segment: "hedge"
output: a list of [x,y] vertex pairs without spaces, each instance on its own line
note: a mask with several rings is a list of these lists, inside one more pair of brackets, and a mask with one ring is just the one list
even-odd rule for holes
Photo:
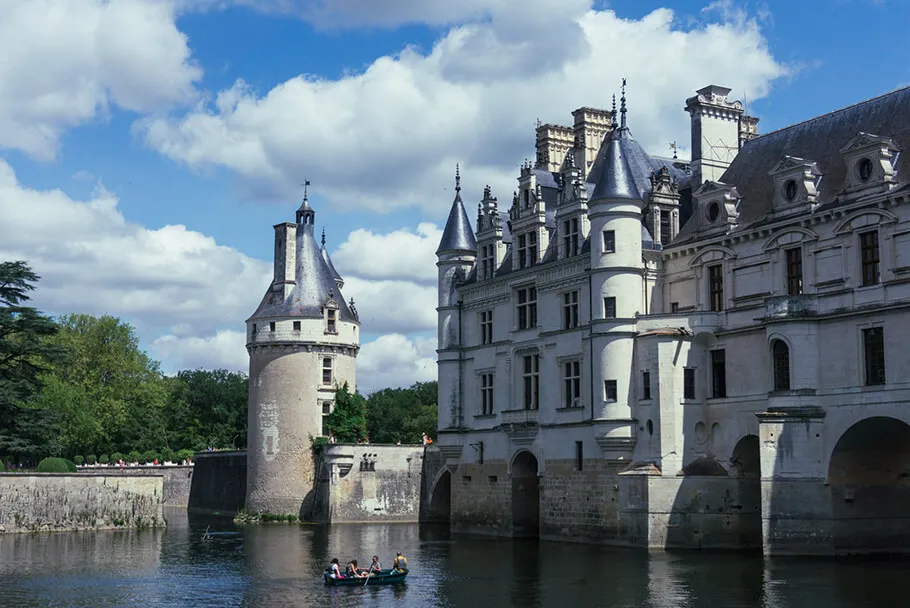
[[76,455],[73,459],[74,463],[78,466],[81,466],[84,462],[85,461],[84,457],[80,455]]
[[75,473],[77,469],[75,464],[69,460],[61,458],[44,458],[38,465],[37,472],[42,473],[65,473],[70,472]]

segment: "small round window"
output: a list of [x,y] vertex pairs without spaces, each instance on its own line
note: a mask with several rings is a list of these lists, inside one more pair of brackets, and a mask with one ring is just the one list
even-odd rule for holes
[[708,218],[710,222],[714,222],[718,218],[719,214],[719,206],[717,202],[713,202],[710,206],[708,210]]
[[788,180],[784,186],[784,194],[787,201],[792,201],[796,198],[797,192],[797,185],[795,180]]
[[873,168],[873,164],[871,160],[867,158],[863,158],[858,165],[858,172],[859,176],[862,181],[866,181],[872,176]]

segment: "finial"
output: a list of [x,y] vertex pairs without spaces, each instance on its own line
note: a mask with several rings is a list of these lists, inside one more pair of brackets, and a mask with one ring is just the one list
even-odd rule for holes
[[460,181],[460,167],[459,163],[456,163],[455,187],[456,197],[460,197],[460,192],[461,188]]
[[304,188],[304,192],[303,201],[307,201],[308,199],[308,187],[310,184],[310,182],[307,178],[303,184]]
[[669,146],[670,148],[673,152],[673,159],[677,159],[677,145],[676,141],[672,141],[674,142],[670,142]]
[[325,229],[323,226],[322,231],[321,238],[321,242],[322,246],[325,246],[326,239],[325,236]]
[[612,108],[611,115],[612,121],[614,125],[615,126],[617,114],[616,103],[616,97],[614,93],[612,96]]
[[621,128],[626,128],[626,98],[625,94],[626,84],[626,80],[624,77],[622,80],[621,95],[621,105],[620,109],[621,117]]

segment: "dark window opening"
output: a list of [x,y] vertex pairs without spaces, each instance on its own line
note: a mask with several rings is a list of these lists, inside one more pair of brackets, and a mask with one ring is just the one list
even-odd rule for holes
[[865,362],[865,385],[881,385],[885,384],[885,361],[883,327],[874,327],[863,330],[863,338]]
[[274,322],[270,322],[269,324],[269,328],[270,332],[275,332],[276,330],[276,323]]
[[800,247],[786,249],[787,291],[788,295],[798,295],[802,294],[803,288],[802,251]]
[[615,232],[611,230],[604,230],[603,233],[603,253],[611,253],[615,252]]
[[726,384],[725,349],[711,350],[712,380],[712,398],[723,398],[727,396],[726,391]]
[[517,309],[518,315],[518,329],[521,330],[536,327],[537,323],[536,287],[527,287],[529,288],[519,289],[517,293],[518,299]]
[[695,381],[695,368],[684,368],[683,372],[684,374],[684,399],[693,400],[696,398]]
[[576,471],[583,471],[583,462],[584,458],[583,451],[583,441],[575,441],[575,449]]
[[876,230],[860,234],[861,263],[862,271],[862,286],[868,286],[875,285],[880,282],[879,271],[879,252],[878,231]]
[[524,357],[523,379],[524,383],[524,409],[531,410],[535,410],[539,408],[539,355],[528,355]]
[[774,391],[785,391],[790,390],[790,369],[789,348],[786,343],[781,340],[775,340],[772,346],[773,372]]
[[721,264],[708,266],[709,280],[710,310],[715,311],[722,311],[724,307],[723,286],[723,268]]
[[618,388],[616,380],[605,380],[605,401],[618,401]]
[[651,392],[650,371],[642,371],[642,400],[651,400]]
[[301,322],[299,321],[293,321],[293,330],[296,331],[300,331],[301,329]]
[[660,230],[660,245],[665,246],[671,242],[671,211],[661,210],[659,222]]
[[612,297],[604,297],[604,318],[610,319],[611,318],[616,318],[617,315],[616,310],[616,298],[611,296]]

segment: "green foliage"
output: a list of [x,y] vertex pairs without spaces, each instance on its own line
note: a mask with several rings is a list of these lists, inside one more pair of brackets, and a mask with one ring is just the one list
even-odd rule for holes
[[423,432],[435,440],[438,414],[437,405],[437,382],[415,383],[409,388],[382,389],[371,394],[367,400],[366,419],[370,440],[375,443],[421,443]]
[[140,462],[144,464],[152,464],[154,461],[159,459],[159,455],[156,451],[152,450],[146,450],[142,455]]
[[137,450],[133,450],[128,453],[128,462],[133,463],[139,462],[141,457],[141,453]]
[[187,370],[168,380],[170,392],[166,408],[169,432],[168,444],[202,451],[210,447],[218,449],[239,449],[246,446],[247,422],[248,382],[245,374],[219,370]]
[[175,460],[176,456],[174,451],[168,448],[164,448],[161,452],[160,458],[162,463],[167,462],[172,462]]
[[2,460],[0,460],[0,473],[5,472],[6,470],[5,466]]
[[74,462],[77,466],[81,466],[85,461],[84,457],[80,455],[76,455],[78,456],[74,456],[73,460]]
[[335,397],[335,402],[333,410],[326,418],[326,427],[329,434],[335,437],[337,442],[350,443],[367,440],[366,411],[366,401],[359,393],[350,393],[347,381],[343,386],[336,388]]
[[189,449],[182,449],[177,451],[177,459],[181,461],[185,461],[187,459],[192,459],[194,455],[193,451]]
[[108,454],[103,454],[98,458],[98,462],[103,465],[107,465],[110,462]]
[[89,454],[86,458],[86,463],[89,465],[95,465],[97,462],[97,456],[93,454]]
[[76,466],[73,462],[66,459],[54,457],[50,457],[40,461],[36,470],[40,473],[61,473],[76,472]]
[[120,460],[124,458],[123,454],[119,452],[113,452],[110,456],[110,462],[113,463],[119,463]]
[[58,327],[54,321],[33,308],[25,305],[39,278],[24,261],[0,262],[0,454],[12,454],[22,457],[34,457],[42,453],[57,452],[59,448],[55,441],[56,418],[53,413],[28,403],[42,389],[42,374],[48,367],[62,358],[64,350],[46,339],[56,334]]

